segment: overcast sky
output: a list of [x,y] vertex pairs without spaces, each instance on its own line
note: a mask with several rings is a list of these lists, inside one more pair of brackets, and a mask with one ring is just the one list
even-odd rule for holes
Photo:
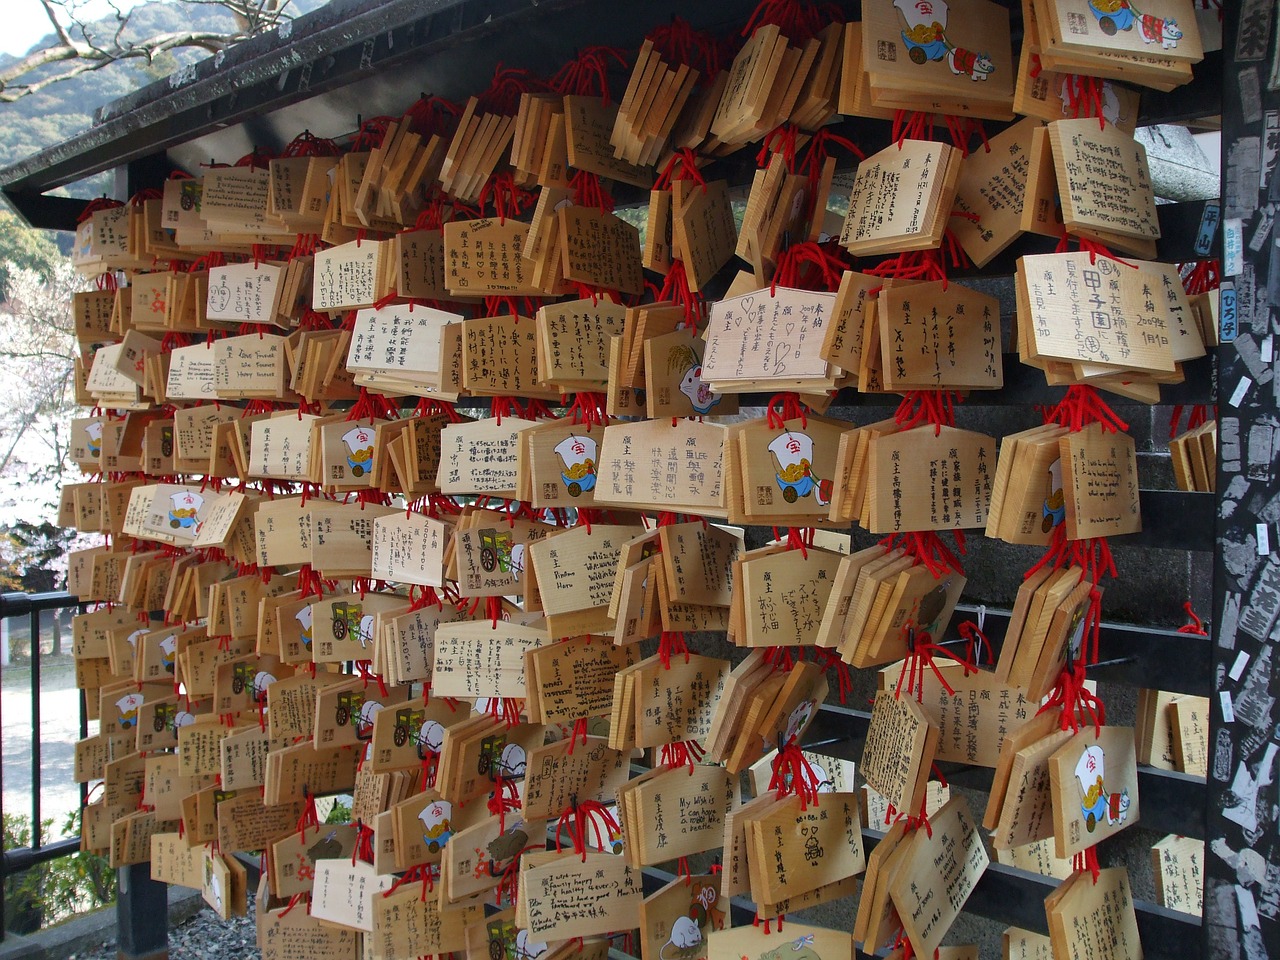
[[[21,56],[45,36],[54,32],[40,0],[4,0],[4,30],[0,32],[0,52]],[[112,7],[104,0],[77,0],[75,7],[82,18],[94,19],[109,15]],[[117,0],[117,6],[124,12],[138,4],[139,0]]]

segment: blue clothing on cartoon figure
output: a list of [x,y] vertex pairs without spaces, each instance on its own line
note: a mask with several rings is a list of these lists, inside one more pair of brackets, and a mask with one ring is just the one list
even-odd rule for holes
[[1054,508],[1050,508],[1047,503],[1042,505],[1042,510],[1043,516],[1051,519],[1053,528],[1060,525],[1065,521],[1066,512],[1065,505]]
[[1097,823],[1102,823],[1107,821],[1110,795],[1105,793],[1100,795],[1091,807],[1086,807],[1082,802],[1081,806],[1082,812],[1086,820],[1091,814]]
[[1113,11],[1105,11],[1091,1],[1089,5],[1091,11],[1099,22],[1109,18],[1117,30],[1128,30],[1132,28],[1135,18],[1133,10],[1128,2],[1123,2]]
[[592,490],[596,484],[596,474],[589,472],[579,479],[574,479],[562,472],[562,478],[567,488],[570,484],[577,484],[582,493]]
[[926,44],[918,43],[911,38],[906,31],[902,31],[903,40],[909,50],[918,49],[923,51],[928,61],[938,61],[946,57],[948,49],[945,39],[940,36]]
[[796,492],[798,499],[807,496],[814,489],[816,482],[814,478],[810,475],[806,475],[795,481],[787,481],[778,476],[778,483],[783,490],[790,488]]

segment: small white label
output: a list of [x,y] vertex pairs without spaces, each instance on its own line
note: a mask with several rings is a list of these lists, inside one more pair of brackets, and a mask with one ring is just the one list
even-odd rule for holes
[[1230,277],[1239,276],[1243,271],[1244,264],[1243,249],[1243,224],[1241,218],[1227,218],[1224,223],[1224,275]]
[[1262,342],[1260,346],[1260,361],[1269,365],[1274,361],[1274,346],[1273,337],[1269,335]]
[[1238,407],[1252,385],[1252,380],[1246,376],[1241,378],[1237,386],[1233,392],[1229,401],[1230,405],[1234,407]]
[[1245,929],[1260,929],[1259,917],[1254,896],[1252,892],[1243,886],[1237,884],[1236,889],[1240,910],[1242,926]]
[[1265,556],[1270,554],[1269,534],[1269,528],[1267,524],[1258,522],[1255,526],[1257,543],[1257,551],[1260,556]]
[[1220,698],[1223,720],[1226,724],[1234,723],[1235,720],[1232,699],[1229,691],[1220,691]]
[[1243,651],[1240,651],[1235,660],[1229,673],[1230,678],[1234,681],[1239,681],[1242,674],[1250,659],[1249,655]]

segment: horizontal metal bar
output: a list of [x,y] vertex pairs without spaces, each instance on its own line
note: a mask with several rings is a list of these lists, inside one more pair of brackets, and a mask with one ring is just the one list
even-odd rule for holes
[[1205,53],[1203,61],[1195,65],[1191,82],[1166,93],[1148,88],[1142,88],[1139,106],[1138,124],[1142,126],[1167,123],[1175,124],[1221,116],[1223,99],[1222,80],[1224,73],[1224,52],[1220,49]]
[[80,849],[80,837],[76,836],[63,839],[33,849],[29,847],[6,849],[0,862],[0,872],[5,876],[10,876],[27,870],[37,865],[77,853]]
[[[964,906],[965,912],[1048,935],[1044,899],[1060,885],[1060,880],[991,862]],[[1146,901],[1134,900],[1134,906],[1145,956],[1177,960],[1199,956],[1200,917],[1167,909]],[[729,906],[732,926],[751,924],[755,917],[755,906],[747,897],[732,897]],[[677,877],[675,873],[651,867],[643,870],[642,888],[646,896],[654,893]],[[862,833],[864,853],[869,854],[884,836],[882,832],[863,827]],[[869,956],[859,950],[858,957]]]
[[[962,408],[1053,406],[1066,395],[1066,387],[1049,387],[1041,370],[1021,362],[1016,353],[1005,353],[1002,358],[1005,385],[999,390],[969,392]],[[1213,360],[1207,356],[1183,363],[1185,377],[1184,383],[1161,386],[1161,405],[1211,404],[1216,402]],[[839,418],[844,410],[863,408],[892,409],[900,403],[902,396],[896,393],[863,393],[847,387],[839,392],[829,411],[829,415]],[[741,407],[764,406],[774,394],[764,392],[737,394]],[[463,410],[488,409],[490,401],[487,397],[463,396],[454,405]],[[1111,406],[1149,409],[1150,405],[1107,393],[1107,401]]]
[[[1209,696],[1211,685],[1210,654],[1211,643],[1208,637],[1166,629],[1104,621],[1099,628],[1099,663],[1115,662],[1088,668],[1091,679],[1199,696]],[[990,641],[995,658],[1002,647],[1011,614],[1007,609],[985,608],[984,633]],[[958,604],[954,624],[962,618],[976,618],[980,608],[967,604]]]
[[[983,874],[965,906],[965,910],[1005,923],[1049,935],[1044,901],[1060,884],[1059,880],[992,862]],[[1149,958],[1200,958],[1200,918],[1136,899],[1133,903],[1144,955]]]
[[20,592],[7,592],[0,595],[0,618],[10,618],[29,615],[32,611],[57,610],[80,606],[81,602],[79,598],[64,591],[52,591],[32,594]]

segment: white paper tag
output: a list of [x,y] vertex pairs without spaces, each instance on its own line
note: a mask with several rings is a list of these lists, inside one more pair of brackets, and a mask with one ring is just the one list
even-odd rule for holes
[[1274,361],[1274,344],[1273,337],[1269,335],[1264,339],[1260,345],[1260,361],[1269,365]]
[[1257,551],[1260,556],[1266,556],[1270,554],[1269,533],[1269,529],[1267,523],[1258,523],[1255,525],[1257,544]]
[[1243,271],[1244,264],[1243,253],[1243,224],[1241,218],[1228,218],[1224,223],[1224,275],[1230,277],[1239,276]]
[[1241,378],[1236,388],[1233,392],[1229,402],[1231,406],[1238,407],[1252,385],[1252,380],[1246,376]]
[[1235,720],[1232,699],[1229,691],[1220,691],[1220,700],[1223,718],[1223,723],[1227,724],[1234,723]]
[[1242,925],[1245,929],[1260,929],[1259,917],[1253,893],[1245,887],[1238,885],[1236,887],[1240,910]]
[[1250,659],[1249,655],[1245,651],[1240,651],[1235,660],[1229,673],[1230,678],[1234,681],[1239,681],[1242,674]]

